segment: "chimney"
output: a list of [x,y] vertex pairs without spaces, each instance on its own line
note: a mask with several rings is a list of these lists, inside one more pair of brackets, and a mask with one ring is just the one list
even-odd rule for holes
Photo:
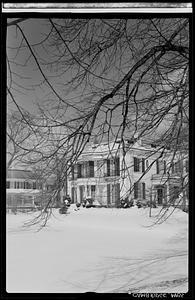
[[139,138],[139,134],[137,131],[134,135],[135,140],[139,146],[142,146],[142,140],[143,139]]

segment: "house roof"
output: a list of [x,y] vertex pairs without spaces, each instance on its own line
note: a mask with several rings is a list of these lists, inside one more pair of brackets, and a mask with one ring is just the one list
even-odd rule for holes
[[40,193],[40,190],[34,189],[36,190],[30,189],[25,189],[27,190],[21,189],[6,189],[6,194],[25,194],[32,195]]
[[[80,160],[87,158],[88,160],[89,156],[97,157],[101,157],[105,156],[106,157],[109,155],[116,155],[114,154],[122,149],[120,143],[120,141],[115,141],[117,142],[104,143],[91,145],[91,144],[86,147],[81,156]],[[130,144],[126,142],[126,146],[130,148],[128,149],[135,150],[150,151],[150,152],[155,150],[150,146],[152,145],[148,145],[137,142],[134,142]]]
[[[36,178],[32,171],[28,170],[20,169],[8,169],[6,175],[7,179],[14,179],[31,180],[35,180]],[[46,178],[46,182],[48,185],[52,185],[55,184],[56,179],[56,175],[51,175]]]

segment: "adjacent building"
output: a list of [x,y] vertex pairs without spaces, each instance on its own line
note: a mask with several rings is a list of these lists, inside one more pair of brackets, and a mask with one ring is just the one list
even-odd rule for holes
[[32,172],[28,170],[14,169],[8,169],[7,171],[6,186],[6,205],[7,209],[27,208],[31,208],[35,206],[37,196],[39,195],[41,188],[37,181],[33,176]]

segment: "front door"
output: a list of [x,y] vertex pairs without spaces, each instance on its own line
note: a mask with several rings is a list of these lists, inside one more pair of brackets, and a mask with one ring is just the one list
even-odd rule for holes
[[163,188],[158,188],[157,191],[157,201],[159,205],[162,205],[163,203]]

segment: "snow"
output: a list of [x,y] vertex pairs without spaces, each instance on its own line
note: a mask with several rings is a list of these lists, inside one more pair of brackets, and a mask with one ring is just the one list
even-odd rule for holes
[[45,227],[39,231],[37,226],[23,227],[24,222],[35,217],[37,213],[30,213],[7,214],[7,273],[7,289],[9,293],[15,292],[38,293],[80,293],[92,291],[102,293],[164,292],[162,293],[177,292],[186,293],[188,289],[188,215],[178,209],[163,223],[159,225],[153,225],[160,209],[152,209],[152,218],[148,217],[149,213],[148,209],[139,209],[135,207],[128,209],[88,208],[81,208],[77,211],[72,204],[67,215],[60,215],[56,209]]

